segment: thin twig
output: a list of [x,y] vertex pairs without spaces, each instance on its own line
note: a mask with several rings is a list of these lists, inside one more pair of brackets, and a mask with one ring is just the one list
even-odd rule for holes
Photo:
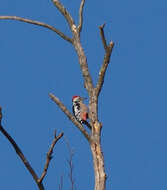
[[43,172],[41,176],[38,181],[39,183],[43,183],[42,182],[47,173],[48,168],[51,160],[52,159],[52,155],[54,147],[57,142],[63,135],[63,133],[60,133],[57,137],[56,134],[56,130],[55,132],[54,139],[47,154],[46,159],[46,160]]
[[105,74],[109,63],[110,61],[111,54],[114,46],[114,43],[111,41],[108,46],[106,40],[105,36],[104,31],[105,24],[104,24],[100,26],[99,25],[100,33],[100,34],[104,48],[105,49],[105,53],[102,66],[101,67],[99,72],[99,76],[98,81],[96,87],[96,96],[98,97],[102,88],[104,81]]
[[111,43],[107,46],[107,50],[106,53],[104,57],[103,63],[100,70],[99,75],[98,81],[96,87],[96,95],[99,96],[99,94],[102,88],[104,81],[105,74],[109,63],[110,61],[111,54],[114,46],[114,43],[113,42],[109,42]]
[[78,32],[80,33],[82,29],[83,21],[83,10],[85,2],[85,0],[82,0],[80,5],[79,14],[79,19]]
[[60,179],[59,190],[63,190],[63,175],[61,175]]
[[100,26],[99,25],[100,33],[102,41],[105,51],[107,51],[107,45],[105,37],[104,30],[105,24],[104,24]]
[[67,36],[63,33],[54,27],[48,24],[41,22],[37,21],[24,18],[16,16],[0,16],[0,19],[3,20],[15,20],[27,23],[36,25],[44,27],[49,29],[57,33],[60,37],[69,42],[72,43],[72,39]]
[[8,140],[15,150],[17,154],[20,158],[27,169],[33,178],[37,185],[39,189],[40,190],[44,190],[44,188],[43,184],[38,182],[38,177],[36,173],[26,158],[19,147],[16,143],[14,139],[10,136],[8,132],[3,128],[1,124],[2,116],[2,111],[1,111],[2,109],[0,108],[0,130],[2,133]]
[[1,127],[2,115],[2,108],[0,106],[0,125]]
[[73,157],[73,154],[71,154],[69,159],[68,162],[70,170],[69,175],[69,176],[71,183],[71,190],[74,190],[74,185],[73,172],[73,167],[74,169],[72,161]]
[[49,95],[50,97],[59,107],[65,114],[74,124],[82,133],[86,138],[89,142],[90,140],[90,136],[84,128],[76,119],[65,106],[56,96],[50,93]]
[[53,3],[61,13],[63,15],[67,22],[71,30],[72,30],[72,29],[75,24],[73,19],[70,14],[65,7],[61,4],[59,0],[52,0]]
[[69,152],[69,159],[67,161],[69,165],[70,173],[69,171],[69,176],[71,184],[71,190],[74,190],[75,181],[73,177],[73,169],[74,171],[73,160],[74,152],[70,145],[70,144],[67,138],[64,138]]

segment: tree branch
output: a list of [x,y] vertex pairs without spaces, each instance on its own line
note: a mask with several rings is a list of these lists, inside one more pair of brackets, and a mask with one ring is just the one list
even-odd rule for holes
[[82,29],[83,21],[83,10],[85,2],[85,0],[82,0],[80,5],[79,14],[79,19],[78,32],[80,33]]
[[63,190],[63,175],[61,175],[60,179],[59,190]]
[[69,165],[70,172],[69,173],[69,177],[71,184],[71,188],[69,189],[74,190],[75,185],[75,181],[73,175],[73,171],[74,167],[73,164],[73,160],[74,152],[70,145],[70,144],[67,138],[65,138],[65,140],[69,153],[69,159],[67,161]]
[[107,45],[105,37],[104,30],[105,24],[104,24],[100,26],[99,25],[100,33],[102,41],[105,51],[107,51]]
[[39,189],[40,190],[44,190],[44,188],[43,184],[38,182],[38,177],[36,173],[26,158],[19,147],[14,140],[2,126],[1,124],[2,116],[2,110],[0,106],[0,130],[2,134],[6,137],[15,150],[17,154],[20,158],[27,169],[33,178],[37,185]]
[[104,81],[104,79],[107,68],[110,61],[111,54],[114,46],[114,43],[112,41],[108,44],[110,45],[107,45],[104,33],[104,29],[103,31],[105,25],[103,23],[103,25],[99,27],[100,31],[100,36],[101,34],[102,41],[105,51],[104,60],[103,58],[103,63],[100,70],[99,75],[98,81],[96,87],[96,96],[98,97],[103,85]]
[[63,15],[67,22],[71,30],[72,30],[72,29],[75,24],[73,19],[70,14],[65,7],[61,4],[59,0],[52,0],[53,3],[61,13]]
[[46,159],[46,160],[43,172],[41,176],[38,181],[39,183],[43,183],[42,182],[47,173],[48,168],[51,160],[52,159],[52,155],[54,147],[57,142],[63,135],[63,133],[60,133],[57,137],[56,134],[56,130],[55,133],[54,139],[47,154]]
[[0,16],[0,20],[15,20],[27,23],[36,25],[44,27],[49,29],[57,33],[60,37],[69,42],[72,43],[72,39],[67,36],[63,33],[54,27],[48,24],[41,22],[37,21],[24,18],[16,16]]
[[2,115],[2,108],[0,106],[0,125],[1,127]]
[[74,37],[73,44],[75,49],[77,53],[80,66],[80,67],[84,81],[84,87],[86,88],[90,98],[91,94],[92,96],[92,92],[94,88],[92,78],[89,72],[87,61],[87,58],[86,57],[80,41],[79,35],[78,33],[74,33]]
[[49,95],[50,97],[59,107],[65,114],[74,124],[82,133],[86,138],[89,142],[90,140],[90,136],[84,128],[75,118],[65,106],[56,96],[50,93]]

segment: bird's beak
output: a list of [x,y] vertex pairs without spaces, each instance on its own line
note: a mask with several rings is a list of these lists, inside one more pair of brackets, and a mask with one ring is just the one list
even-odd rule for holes
[[88,98],[82,97],[81,98],[82,100],[86,100]]

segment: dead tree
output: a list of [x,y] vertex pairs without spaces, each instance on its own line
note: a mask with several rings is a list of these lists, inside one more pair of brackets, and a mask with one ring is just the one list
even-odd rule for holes
[[16,16],[0,16],[0,19],[13,20],[17,20],[19,21],[37,25],[47,28],[51,30],[57,34],[62,38],[68,42],[73,45],[78,57],[78,62],[80,66],[81,71],[84,82],[84,86],[88,93],[89,99],[89,113],[90,125],[92,126],[91,133],[88,133],[84,128],[75,118],[62,102],[54,95],[50,93],[49,96],[59,107],[81,132],[88,142],[90,146],[93,158],[94,171],[95,179],[95,185],[94,190],[105,190],[106,179],[106,175],[104,165],[104,159],[101,146],[101,133],[102,125],[98,119],[98,98],[102,88],[104,81],[105,74],[109,63],[111,55],[114,45],[115,44],[111,41],[107,43],[104,32],[104,24],[99,26],[100,34],[104,48],[105,52],[103,62],[100,69],[97,83],[94,86],[93,81],[88,68],[87,59],[84,52],[80,39],[80,35],[82,31],[84,17],[83,19],[83,12],[85,0],[81,0],[78,17],[78,26],[68,11],[64,6],[59,0],[51,0],[55,6],[65,19],[72,34],[72,37],[69,37],[62,32],[56,28],[50,25],[45,23],[24,18]]

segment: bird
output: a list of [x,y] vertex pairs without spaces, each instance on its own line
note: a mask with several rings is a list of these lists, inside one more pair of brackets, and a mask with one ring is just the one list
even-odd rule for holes
[[77,120],[78,121],[82,124],[86,124],[91,130],[91,127],[89,123],[87,122],[88,116],[88,108],[83,102],[86,98],[81,97],[81,96],[76,95],[72,97],[72,107],[73,113],[75,117]]

